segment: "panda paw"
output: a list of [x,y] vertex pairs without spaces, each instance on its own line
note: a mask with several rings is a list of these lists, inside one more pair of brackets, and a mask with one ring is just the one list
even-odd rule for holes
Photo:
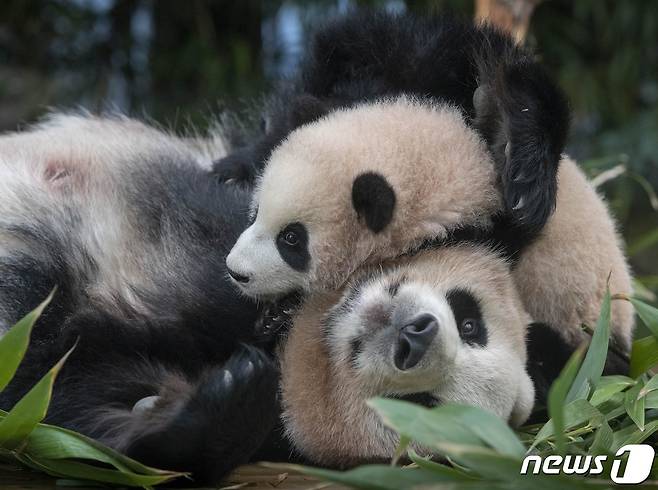
[[232,154],[213,162],[212,173],[215,178],[220,182],[225,183],[248,184],[253,183],[255,176],[255,171],[254,167],[251,163],[250,155],[244,150],[239,150]]
[[125,454],[150,466],[189,472],[197,484],[215,484],[239,465],[247,463],[260,447],[278,423],[280,411],[277,396],[279,377],[277,366],[263,351],[251,346],[243,346],[223,365],[212,368],[203,373],[185,401],[178,400],[168,405],[149,400],[148,406],[136,407],[138,414],[143,407],[147,413],[151,428],[143,431],[128,447]]
[[258,337],[265,342],[275,342],[280,338],[285,336],[293,324],[294,317],[302,301],[302,295],[296,292],[266,306],[256,324],[255,330]]

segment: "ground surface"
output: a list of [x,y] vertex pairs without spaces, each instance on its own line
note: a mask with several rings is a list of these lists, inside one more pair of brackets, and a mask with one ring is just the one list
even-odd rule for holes
[[[219,489],[272,489],[283,490],[316,489],[338,490],[344,488],[324,483],[298,474],[286,473],[253,465],[249,465],[240,468],[236,473],[229,478],[225,484],[212,488]],[[56,485],[56,480],[47,476],[0,464],[0,490],[40,490],[65,489]],[[80,490],[81,486],[76,488]]]

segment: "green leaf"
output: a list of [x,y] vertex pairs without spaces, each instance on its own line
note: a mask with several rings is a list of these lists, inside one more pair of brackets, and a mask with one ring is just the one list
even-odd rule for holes
[[522,459],[500,454],[488,448],[450,443],[438,443],[439,452],[463,466],[470,469],[484,478],[486,483],[497,480],[515,484],[511,488],[532,488],[549,490],[576,488],[585,488],[586,484],[583,480],[576,478],[559,475],[546,476],[542,475],[523,475],[519,473],[522,466]]
[[401,434],[423,444],[434,447],[436,442],[449,441],[479,445],[486,444],[504,454],[515,456],[522,456],[525,452],[524,446],[507,424],[494,414],[477,407],[448,403],[429,409],[404,401],[382,398],[370,399],[368,404],[375,409],[386,425],[392,428]]
[[633,341],[630,362],[630,376],[636,378],[658,364],[658,340],[652,336],[649,336]]
[[551,387],[548,394],[548,410],[549,414],[552,418],[556,436],[556,443],[560,454],[564,454],[565,450],[564,423],[564,407],[567,394],[572,386],[580,367],[584,348],[578,348],[572,355],[558,377],[554,382]]
[[[656,339],[658,339],[658,309],[635,298],[629,298],[642,322],[647,326]],[[657,229],[655,233],[658,233]]]
[[0,422],[0,446],[9,449],[15,449],[24,442],[37,425],[45,418],[50,401],[53,385],[57,375],[63,366],[66,360],[76,347],[74,345],[62,358],[11,410]]
[[475,479],[475,477],[463,471],[444,464],[437,463],[428,459],[419,456],[413,449],[409,449],[408,452],[409,459],[418,466],[426,471],[436,473],[438,478],[457,481],[471,481]]
[[[604,416],[598,409],[594,407],[586,400],[579,399],[567,404],[564,408],[564,430],[570,430],[588,423],[593,428],[598,427],[604,420]],[[544,425],[535,438],[531,448],[536,446],[540,443],[547,440],[555,435],[555,426],[552,418]]]
[[636,425],[632,424],[620,430],[614,432],[614,436],[613,443],[611,447],[611,452],[613,453],[626,444],[639,444],[643,442],[652,435],[658,431],[658,420],[653,420],[645,425],[643,430],[638,429]]
[[566,398],[566,402],[568,403],[580,398],[585,398],[589,395],[590,387],[597,384],[603,372],[608,353],[610,331],[611,297],[609,289],[606,289],[597,323],[588,349],[585,358]]
[[626,412],[640,430],[644,430],[645,420],[645,398],[639,395],[644,385],[643,381],[639,379],[636,385],[630,389],[625,394],[625,398],[624,405]]
[[655,375],[648,381],[640,391],[638,394],[638,397],[643,397],[647,395],[651,392],[656,391],[658,390],[658,375]]
[[634,380],[628,377],[619,375],[612,376],[607,376],[601,377],[600,381],[597,384],[593,393],[590,399],[590,403],[595,406],[597,406],[609,400],[614,395],[635,384]]
[[652,391],[645,396],[645,409],[658,409],[658,391]]
[[601,404],[596,407],[605,417],[606,421],[610,421],[616,418],[625,413],[624,403],[625,399],[625,393],[621,392],[620,393],[616,393],[607,401]]
[[435,415],[428,409],[405,401],[381,398],[376,398],[368,401],[368,405],[377,411],[385,424],[401,434],[405,435],[413,440],[430,447],[434,446],[435,442],[445,440],[457,442],[462,441],[469,444],[476,445],[482,444],[481,439],[475,435],[468,429],[454,423],[452,418],[447,415],[443,417]]
[[178,473],[170,473],[166,475],[141,475],[129,472],[110,469],[71,460],[59,459],[42,459],[36,460],[29,455],[24,453],[17,453],[16,457],[24,464],[55,477],[108,483],[119,485],[138,487],[148,487],[169,481],[180,476]]
[[612,453],[611,449],[614,437],[613,432],[607,421],[604,421],[596,431],[592,442],[587,453],[593,455],[611,454]]
[[50,302],[55,292],[54,289],[49,296],[36,308],[25,316],[0,338],[0,358],[2,361],[0,364],[0,392],[9,384],[20,364],[27,350],[29,343],[32,329],[36,321]]
[[264,466],[279,470],[293,471],[302,473],[317,478],[364,490],[398,490],[423,485],[431,485],[443,481],[450,481],[434,473],[420,469],[406,468],[384,465],[371,465],[361,466],[344,472],[298,465],[280,464],[269,464],[265,463]]
[[[139,474],[155,476],[160,475],[171,475],[172,472],[149,467],[123,455],[93,439],[66,429],[40,423],[29,436],[25,450],[34,458],[55,459],[71,458],[76,459],[86,459],[105,463],[111,465],[120,470],[133,472]],[[175,473],[180,476],[184,474]]]

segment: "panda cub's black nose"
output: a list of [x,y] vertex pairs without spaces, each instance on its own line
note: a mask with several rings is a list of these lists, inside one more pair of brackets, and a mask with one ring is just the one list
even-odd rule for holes
[[227,267],[227,270],[230,276],[236,281],[240,283],[248,283],[249,281],[250,280],[248,276],[243,275],[239,274]]
[[437,319],[433,315],[427,314],[422,314],[415,317],[408,322],[400,329],[394,356],[394,362],[396,367],[401,370],[407,370],[412,368],[417,365],[426,353],[437,333],[439,327]]

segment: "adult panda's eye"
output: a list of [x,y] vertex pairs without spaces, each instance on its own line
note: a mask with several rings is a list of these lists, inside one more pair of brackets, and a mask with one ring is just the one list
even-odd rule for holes
[[473,338],[478,336],[480,330],[479,321],[475,319],[466,319],[462,321],[460,328],[460,333],[463,338]]
[[296,233],[292,231],[288,231],[284,233],[283,238],[284,242],[288,245],[292,247],[296,247],[299,243],[299,239]]

